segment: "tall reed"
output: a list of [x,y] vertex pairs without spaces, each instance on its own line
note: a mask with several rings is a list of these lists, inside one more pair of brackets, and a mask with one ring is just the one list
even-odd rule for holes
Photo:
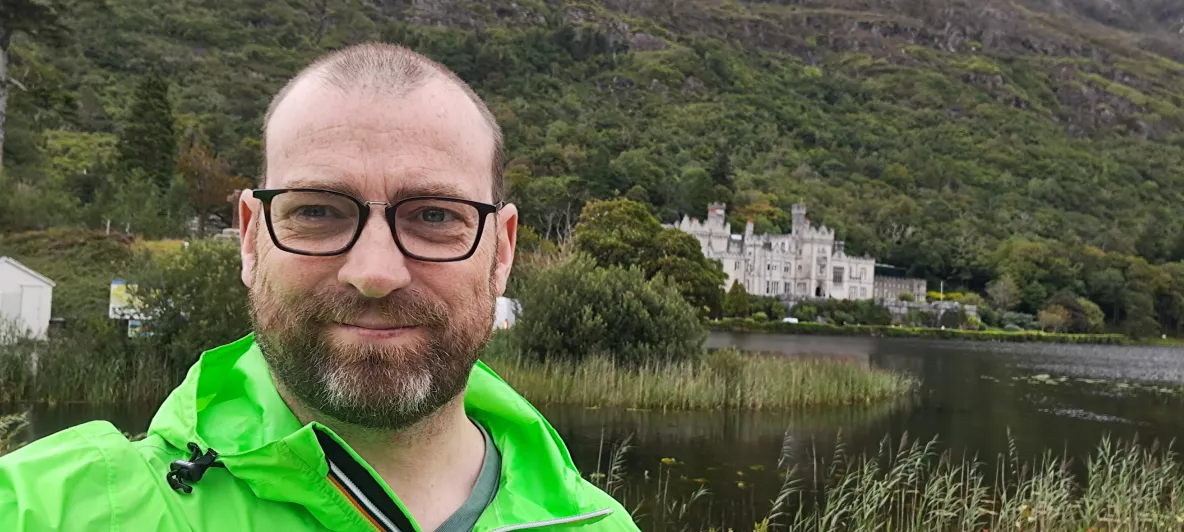
[[117,330],[113,324],[95,323],[82,326],[47,341],[24,339],[0,347],[0,395],[0,403],[61,403],[65,402],[94,403],[158,403],[183,379],[185,368],[162,357],[153,344],[127,338],[126,332]]
[[17,448],[16,439],[17,435],[22,432],[27,424],[27,418],[22,414],[0,416],[0,456],[3,456]]
[[[753,524],[727,523],[723,529],[704,523],[704,514],[684,514],[682,520],[669,521],[648,530],[753,530],[899,532],[996,531],[1184,531],[1184,462],[1170,447],[1102,439],[1093,454],[1075,465],[1073,460],[1047,451],[1032,460],[1021,460],[1012,439],[1009,452],[998,457],[994,468],[975,458],[957,458],[947,451],[939,451],[937,440],[911,442],[906,433],[898,442],[886,437],[874,453],[849,457],[841,438],[830,455],[793,456],[788,432],[778,466],[787,473],[777,497],[769,502],[769,512],[763,520]],[[701,487],[693,493],[673,496],[662,490],[631,496],[628,501],[640,508],[692,502],[702,498]]]
[[510,384],[528,399],[539,404],[574,404],[590,406],[683,410],[715,409],[728,407],[758,410],[779,410],[811,406],[865,404],[909,395],[917,383],[910,377],[849,362],[823,358],[793,358],[744,354],[734,350],[720,350],[689,361],[648,364],[638,367],[621,366],[602,356],[573,363],[552,360],[540,363],[519,355],[508,348],[487,350],[483,359]]

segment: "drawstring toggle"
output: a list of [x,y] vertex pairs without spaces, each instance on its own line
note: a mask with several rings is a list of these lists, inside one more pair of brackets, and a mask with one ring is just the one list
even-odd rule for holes
[[197,444],[193,442],[189,442],[187,447],[191,454],[189,461],[177,460],[171,463],[170,467],[171,471],[166,475],[166,479],[172,489],[181,491],[186,494],[191,493],[193,488],[184,482],[195,483],[201,479],[210,467],[218,467],[225,468],[224,464],[215,461],[219,455],[213,449],[209,449],[203,454]]

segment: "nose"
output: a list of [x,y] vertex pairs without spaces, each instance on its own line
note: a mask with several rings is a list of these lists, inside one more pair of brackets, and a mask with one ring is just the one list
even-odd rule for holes
[[338,280],[351,285],[365,297],[382,298],[394,291],[407,286],[410,281],[410,273],[406,266],[406,259],[396,245],[391,229],[383,215],[383,208],[371,209],[372,214],[367,221],[357,242],[346,254],[346,261],[339,271]]

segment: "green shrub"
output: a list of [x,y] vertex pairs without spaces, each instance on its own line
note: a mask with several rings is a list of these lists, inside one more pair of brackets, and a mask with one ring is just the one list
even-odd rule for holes
[[761,322],[768,321],[769,317],[766,313],[762,311],[758,311],[752,315],[752,319]]
[[174,252],[152,254],[141,253],[128,279],[137,286],[132,292],[144,302],[153,318],[153,335],[142,340],[173,367],[186,368],[191,365],[202,351],[237,340],[251,331],[248,309],[248,292],[241,280],[241,262],[238,246],[233,241],[208,239],[192,242],[187,248]]
[[701,353],[706,330],[692,307],[679,294],[678,290],[661,275],[649,281],[639,268],[597,267],[592,259],[579,254],[569,262],[537,273],[528,285],[522,286],[518,296],[522,311],[512,331],[514,342],[522,351],[541,361],[555,357],[577,361],[589,356],[604,355],[619,363],[633,364],[684,359]]

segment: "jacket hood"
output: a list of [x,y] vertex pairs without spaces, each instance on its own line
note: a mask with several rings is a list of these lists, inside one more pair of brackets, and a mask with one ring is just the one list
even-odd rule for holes
[[[280,397],[253,333],[235,342],[203,353],[181,384],[169,395],[151,422],[147,436],[158,436],[177,449],[185,450],[190,442],[219,453],[218,459],[233,476],[246,483],[257,496],[265,499],[302,504],[330,528],[337,509],[323,509],[330,485],[326,479],[328,465],[314,431],[328,433],[356,455],[342,439],[320,423],[301,424]],[[486,427],[502,455],[501,483],[496,497],[478,523],[540,520],[556,516],[602,511],[607,507],[603,498],[586,496],[588,490],[559,435],[536,409],[483,363],[478,361],[470,376],[464,402],[468,415]],[[384,481],[374,475],[393,500],[398,501]],[[199,482],[193,489],[203,489]]]

